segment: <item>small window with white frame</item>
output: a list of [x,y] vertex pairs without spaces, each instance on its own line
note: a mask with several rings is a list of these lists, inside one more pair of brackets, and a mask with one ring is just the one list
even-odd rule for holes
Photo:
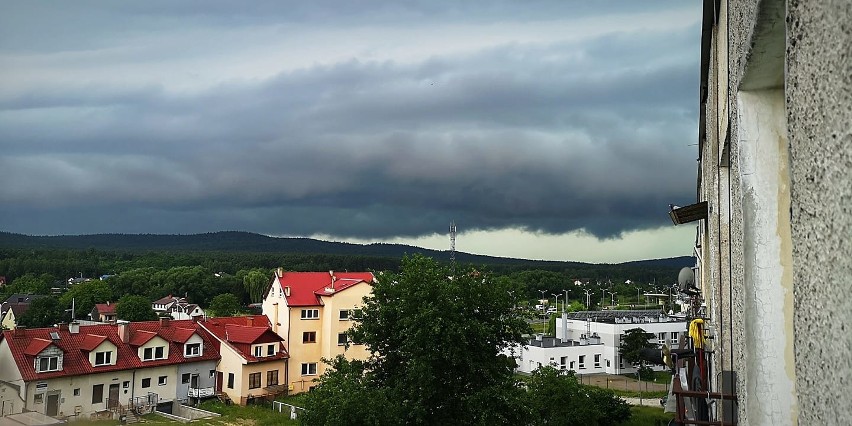
[[59,370],[59,357],[55,356],[50,356],[46,357],[38,357],[36,360],[36,366],[37,372],[44,372],[55,371]]
[[306,319],[318,319],[319,317],[319,313],[318,309],[302,309],[301,312],[301,319],[305,320]]
[[102,366],[111,364],[111,359],[112,351],[104,351],[102,352],[96,352],[95,357],[95,366]]
[[304,375],[316,375],[317,373],[317,363],[302,363],[301,366],[301,374]]
[[343,321],[351,319],[349,317],[349,310],[340,310],[339,313],[339,320]]
[[201,354],[201,343],[191,343],[185,345],[185,357],[193,357],[200,356]]

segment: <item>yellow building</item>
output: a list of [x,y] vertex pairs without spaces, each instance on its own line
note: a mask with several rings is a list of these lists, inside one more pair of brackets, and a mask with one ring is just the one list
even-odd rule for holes
[[272,331],[269,321],[263,314],[250,316],[211,318],[197,323],[218,341],[221,358],[216,369],[216,391],[226,394],[234,402],[244,405],[254,398],[262,398],[269,399],[286,392],[288,355],[282,346],[282,338]]
[[263,312],[271,321],[273,331],[283,338],[290,357],[288,379],[290,393],[297,393],[308,390],[325,370],[322,358],[330,359],[342,353],[349,359],[366,359],[369,355],[365,346],[349,343],[347,332],[352,326],[352,320],[358,318],[364,298],[371,293],[374,276],[367,272],[283,272],[279,267],[262,304]]

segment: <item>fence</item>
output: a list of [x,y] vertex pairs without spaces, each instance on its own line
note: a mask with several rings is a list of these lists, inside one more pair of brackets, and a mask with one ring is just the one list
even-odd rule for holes
[[299,407],[289,404],[282,402],[276,401],[272,401],[272,409],[280,413],[289,412],[290,420],[296,420],[300,412],[305,412],[304,408]]

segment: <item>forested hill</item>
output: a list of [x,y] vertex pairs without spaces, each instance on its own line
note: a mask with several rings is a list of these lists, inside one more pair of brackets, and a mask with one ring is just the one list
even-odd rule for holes
[[[211,233],[184,235],[129,234],[64,235],[58,236],[33,236],[4,232],[0,232],[0,248],[85,249],[138,252],[155,251],[272,253],[288,253],[402,258],[405,254],[419,253],[439,260],[449,259],[449,251],[441,251],[400,244],[358,244],[322,241],[308,238],[287,238],[271,237],[248,232],[224,231]],[[487,256],[456,252],[456,260],[461,263],[497,265],[519,265],[544,268],[590,265],[580,262],[541,261]],[[690,256],[664,259],[646,260],[625,263],[630,266],[675,268],[690,266],[695,262]]]

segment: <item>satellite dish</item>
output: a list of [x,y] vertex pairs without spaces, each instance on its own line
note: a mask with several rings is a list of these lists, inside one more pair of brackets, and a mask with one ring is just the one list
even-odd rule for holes
[[680,292],[685,293],[691,293],[695,287],[695,275],[693,269],[688,267],[683,267],[680,271],[678,275],[678,287]]

